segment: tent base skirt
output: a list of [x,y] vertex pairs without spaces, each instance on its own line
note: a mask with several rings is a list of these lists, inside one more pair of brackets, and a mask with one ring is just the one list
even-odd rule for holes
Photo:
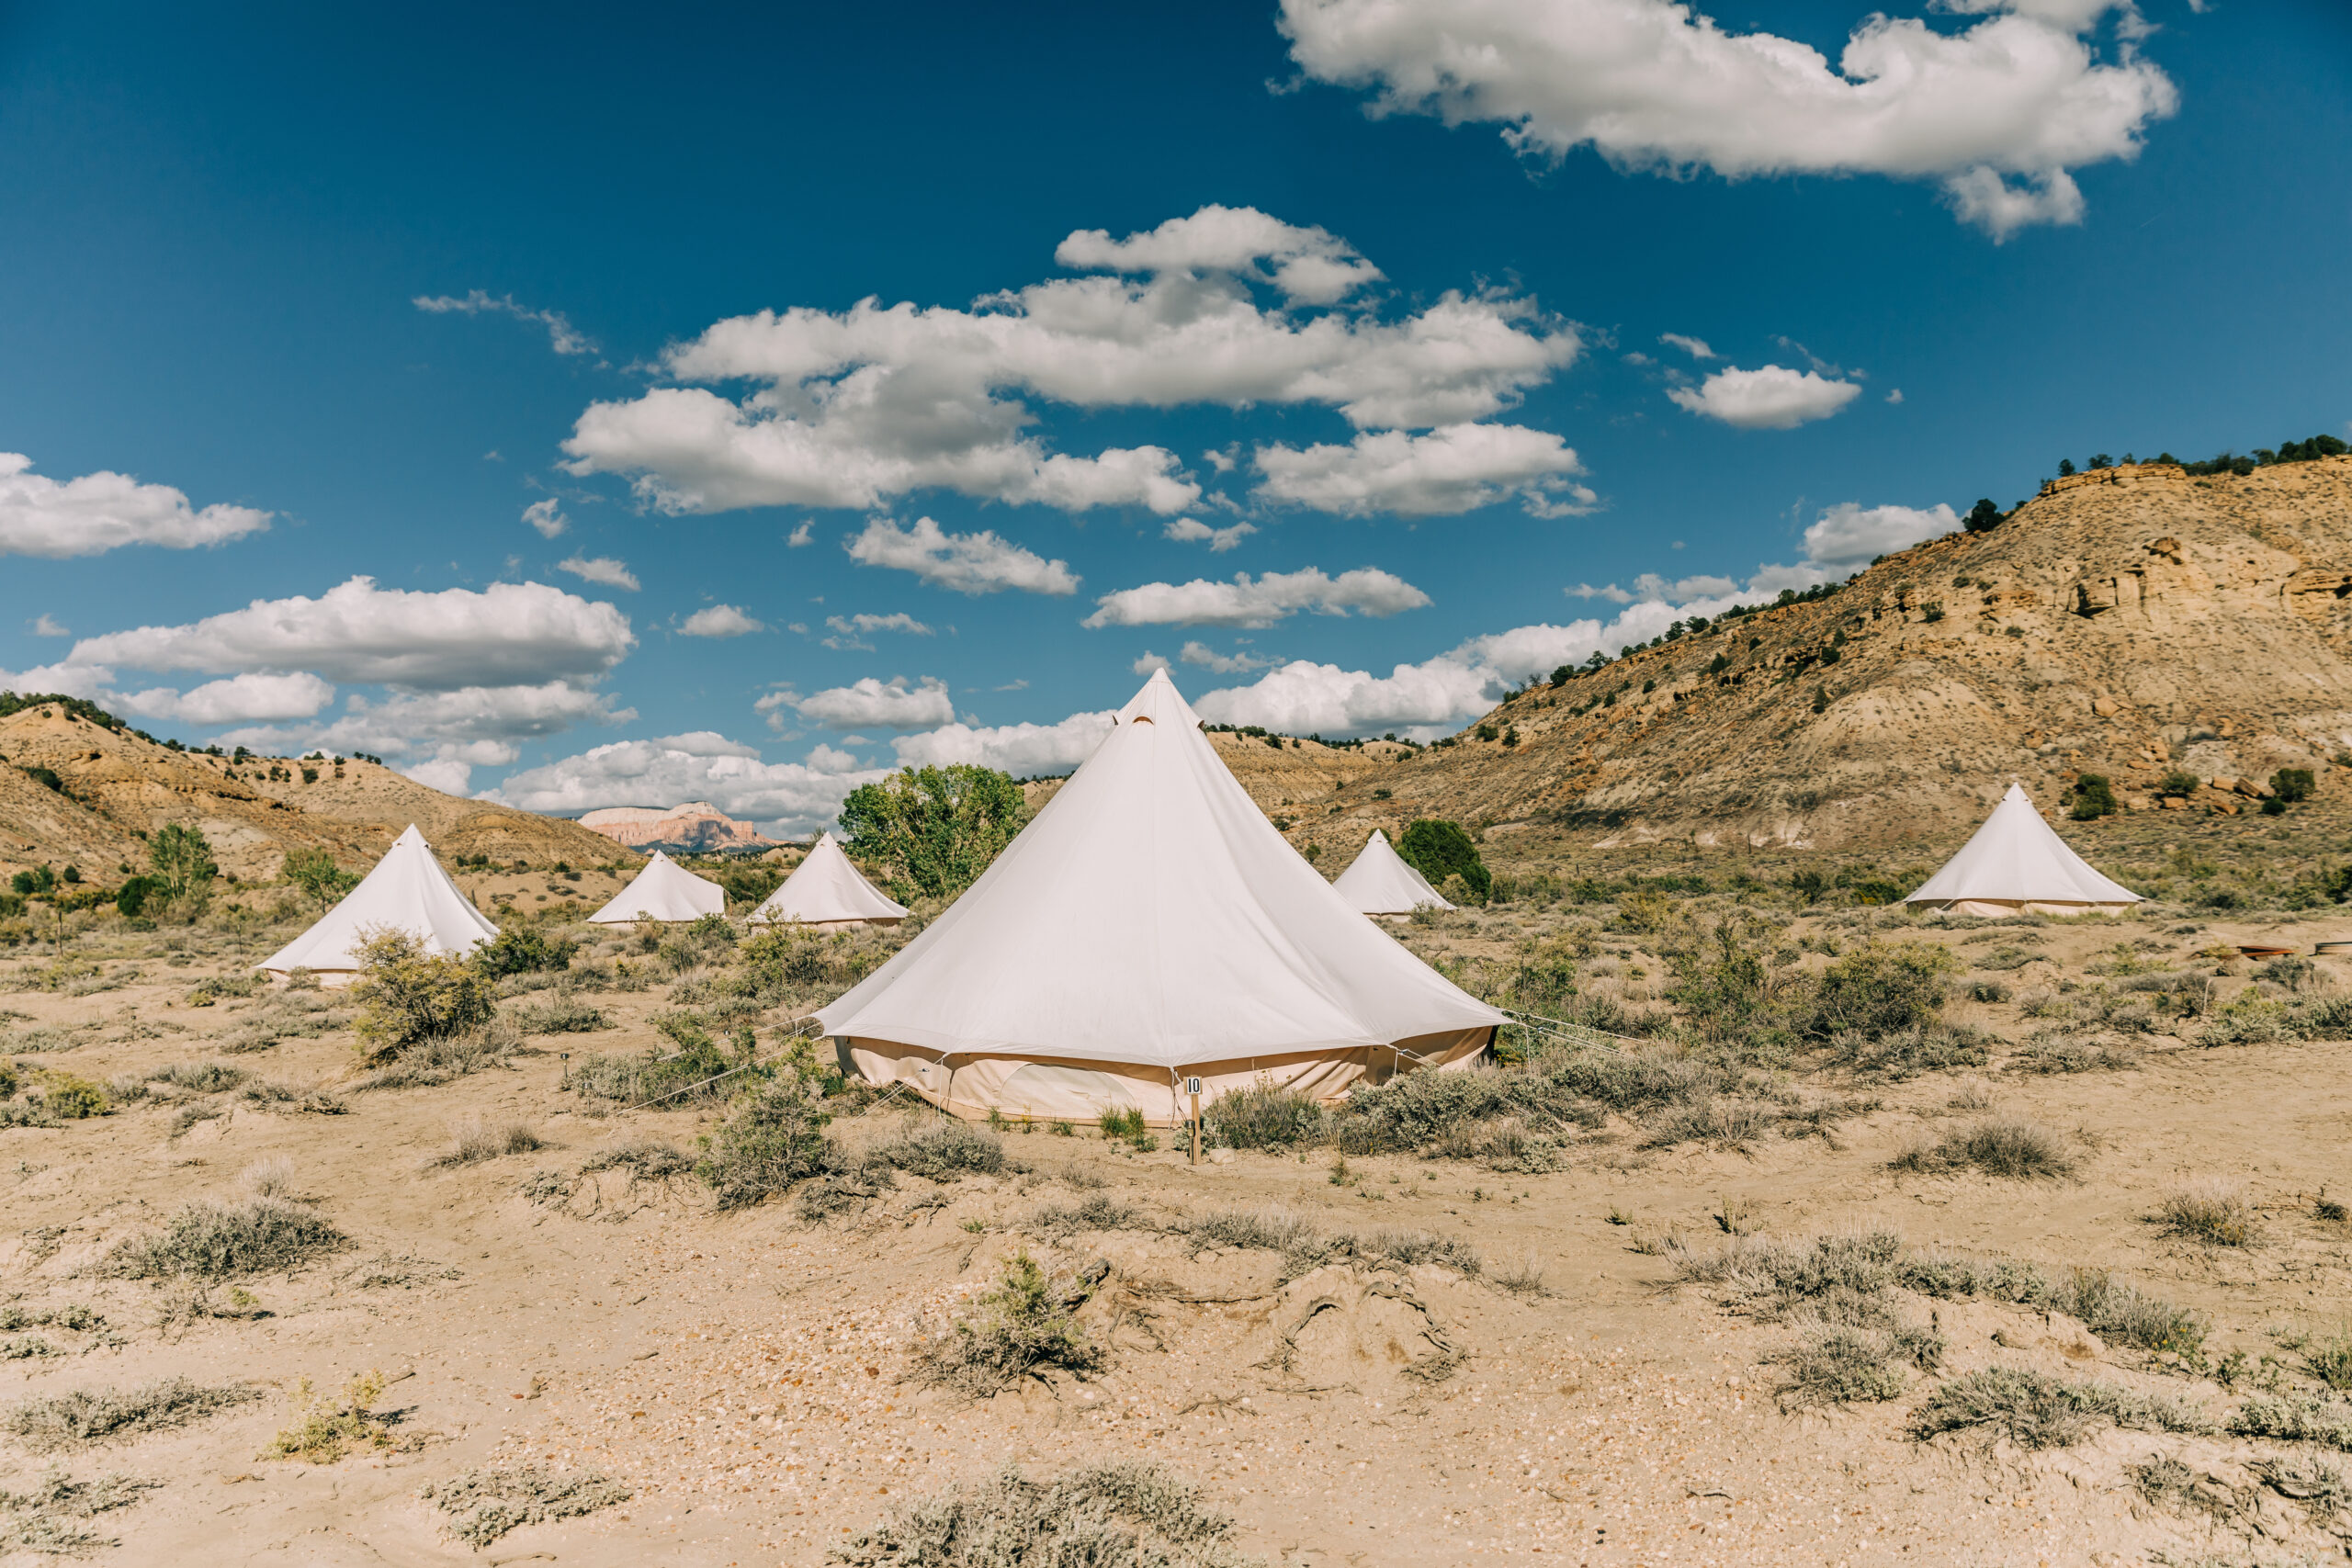
[[816,932],[832,932],[864,929],[894,927],[901,923],[903,917],[814,921],[796,920],[769,920],[755,917],[746,922],[754,928]]
[[2098,912],[2121,913],[2133,909],[2137,905],[2117,902],[2064,902],[2030,899],[2022,900],[1966,898],[1948,900],[1905,900],[1916,909],[1996,919],[2022,914],[2070,916]]
[[[309,975],[322,989],[334,989],[346,987],[356,983],[361,977],[358,970],[310,970]],[[287,970],[266,969],[262,972],[274,986],[283,987],[288,983],[293,972]]]
[[1139,1111],[1147,1126],[1165,1129],[1184,1124],[1190,1101],[1182,1092],[1183,1076],[1202,1077],[1204,1108],[1224,1094],[1265,1084],[1288,1089],[1325,1104],[1340,1103],[1358,1084],[1377,1084],[1417,1067],[1461,1071],[1486,1055],[1495,1031],[1481,1027],[1398,1041],[1395,1045],[1238,1058],[1189,1065],[1174,1071],[1151,1065],[1039,1056],[950,1054],[862,1037],[835,1042],[842,1071],[877,1089],[899,1085],[937,1108],[967,1120],[985,1121],[992,1112],[1012,1121],[1092,1122],[1108,1111]]

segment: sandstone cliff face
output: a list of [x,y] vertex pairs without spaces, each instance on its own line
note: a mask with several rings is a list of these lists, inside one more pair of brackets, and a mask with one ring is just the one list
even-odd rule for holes
[[580,826],[628,848],[648,853],[656,849],[675,852],[713,853],[733,851],[764,851],[777,842],[760,834],[752,824],[731,818],[708,802],[689,802],[666,810],[639,807],[616,807],[588,812],[579,819]]
[[[44,861],[105,870],[99,880],[112,880],[117,863],[143,866],[147,850],[141,837],[171,822],[204,831],[223,871],[249,880],[274,878],[288,852],[323,847],[346,869],[365,872],[412,821],[446,858],[481,853],[510,861],[597,863],[612,857],[611,843],[567,821],[449,796],[375,763],[312,764],[318,779],[305,784],[299,764],[285,765],[286,779],[269,781],[266,763],[232,764],[224,759],[181,752],[72,716],[60,709],[33,707],[0,719],[0,753],[12,765],[0,769],[0,871]],[[24,776],[20,768],[51,767],[74,798],[69,801]]]
[[1343,785],[1310,827],[1326,840],[1424,814],[1566,828],[1603,843],[1675,837],[1694,842],[1871,847],[1947,831],[1982,816],[2013,777],[2048,807],[2078,772],[2108,773],[2129,799],[2174,769],[2205,777],[2265,777],[2280,765],[2326,769],[2352,746],[2352,457],[2204,478],[2151,465],[2063,479],[1991,532],[1944,537],[1883,560],[1836,596],[1747,617],[1504,703],[1485,721],[1521,738],[1516,748],[1468,739],[1381,773],[1393,801],[1373,802],[1364,780]]

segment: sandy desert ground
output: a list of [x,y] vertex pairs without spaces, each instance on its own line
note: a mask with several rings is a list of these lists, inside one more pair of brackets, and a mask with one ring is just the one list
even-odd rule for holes
[[[23,951],[0,972],[0,1051],[33,1089],[60,1073],[114,1087],[107,1114],[0,1129],[0,1527],[6,1563],[53,1561],[33,1536],[122,1562],[817,1564],[901,1506],[1015,1464],[1034,1479],[1128,1460],[1161,1464],[1235,1521],[1230,1553],[1282,1564],[1447,1564],[1523,1557],[1576,1563],[2289,1563],[2344,1556],[2339,1411],[2352,1227],[2322,1194],[2351,1191],[2352,1079],[2342,1043],[2295,1038],[2209,1045],[2215,1017],[2276,1015],[2352,981],[2342,960],[2265,975],[2227,948],[2267,941],[2305,953],[2344,922],[2298,915],[1923,926],[1896,911],[1794,907],[1770,912],[1810,970],[1875,934],[1950,945],[1962,959],[1947,1017],[1994,1040],[1982,1059],[1943,1067],[1796,1059],[1762,1072],[1781,1097],[1640,1107],[1482,1159],[1227,1149],[1194,1168],[1170,1139],[1147,1153],[1087,1128],[1006,1130],[1001,1172],[915,1176],[812,1222],[785,1199],[723,1213],[694,1175],[641,1176],[645,1139],[692,1156],[724,1108],[633,1110],[566,1086],[585,1058],[668,1048],[649,1021],[715,996],[727,957],[680,972],[613,936],[593,967],[503,1007],[594,1006],[608,1028],[528,1035],[510,1055],[442,1082],[373,1088],[335,992],[207,994],[294,928],[212,924],[83,936],[64,954]],[[1878,1317],[1940,1335],[1941,1359],[1898,1373],[1894,1397],[1808,1403],[1783,1355],[1816,1328],[1801,1264],[1812,1238],[1898,1235],[1906,1258],[2029,1261],[2062,1293],[1916,1288],[1920,1273],[1883,1268],[1858,1288]],[[918,1355],[1024,1251],[1070,1292],[1100,1365],[979,1399],[922,1380]],[[1464,911],[1399,934],[1471,979],[1535,948],[1574,953],[1578,990],[1638,1013],[1662,1007],[1660,943],[1604,905]],[[240,1201],[270,1189],[348,1238],[290,1269],[212,1281],[120,1277],[122,1253],[194,1200]],[[1985,1367],[2025,1369],[2112,1396],[2042,1448],[1980,1424],[1919,1436],[1938,1395]],[[484,1468],[525,1466],[587,1485],[588,1513],[474,1530],[424,1492]],[[2007,1115],[2046,1130],[2073,1168],[2041,1179],[1895,1168],[1904,1151]],[[170,1376],[236,1402],[78,1441],[45,1403]],[[308,1382],[322,1395],[374,1371],[379,1427],[341,1459],[272,1456]],[[2203,1331],[2159,1348],[2054,1309],[2096,1280],[2125,1281]],[[2244,1229],[2200,1240],[2157,1217],[2186,1183],[2236,1183]],[[443,1165],[462,1133],[518,1123],[545,1146]],[[899,1137],[908,1109],[891,1102],[833,1123],[849,1148]],[[2260,1403],[2304,1412],[2312,1441],[2232,1436]],[[2191,976],[2195,1017],[2132,1001],[2137,974]],[[1291,1227],[1286,1251],[1250,1245],[1236,1211]],[[768,1049],[792,1006],[746,1015]],[[616,958],[656,984],[610,989]]]

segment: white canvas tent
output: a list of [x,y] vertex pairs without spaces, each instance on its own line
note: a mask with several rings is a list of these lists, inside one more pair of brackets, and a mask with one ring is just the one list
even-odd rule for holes
[[878,891],[861,874],[829,832],[824,833],[782,885],[749,917],[753,923],[796,923],[822,931],[859,926],[896,924],[910,911]]
[[1992,814],[1969,841],[1930,879],[1905,901],[1908,904],[1964,914],[1996,917],[2028,912],[2064,914],[2098,909],[2120,910],[2141,902],[2140,897],[2098,873],[2069,848],[2041,817],[2021,787],[2013,783]]
[[720,886],[683,868],[657,849],[648,863],[617,895],[587,919],[593,923],[627,924],[641,919],[668,922],[691,921],[706,915],[725,913],[725,892]]
[[296,940],[258,965],[266,972],[281,976],[300,967],[315,973],[325,987],[345,986],[357,976],[357,945],[382,928],[399,929],[418,936],[429,954],[462,955],[495,937],[498,930],[462,894],[435,857],[420,830],[411,824],[360,884]]
[[1169,1126],[1188,1112],[1182,1079],[1201,1077],[1204,1100],[1264,1080],[1329,1100],[1404,1068],[1464,1066],[1483,1055],[1504,1015],[1455,987],[1354,909],[1283,840],[1219,759],[1166,673],[1160,671],[1122,711],[1102,744],[968,891],[885,965],[819,1014],[850,1067],[876,1086],[896,1082],[964,1117],[1006,1114],[1073,1119],[1133,1107],[1150,1123]]
[[1455,908],[1433,888],[1420,872],[1401,858],[1380,829],[1375,829],[1351,866],[1333,884],[1333,887],[1356,908],[1366,915],[1403,918],[1418,908]]

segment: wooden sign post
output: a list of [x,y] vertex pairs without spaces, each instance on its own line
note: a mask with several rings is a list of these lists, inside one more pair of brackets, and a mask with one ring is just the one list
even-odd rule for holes
[[1185,1081],[1191,1102],[1192,1141],[1191,1164],[1197,1165],[1200,1159],[1201,1145],[1200,1096],[1202,1082],[1198,1077],[1189,1077]]

